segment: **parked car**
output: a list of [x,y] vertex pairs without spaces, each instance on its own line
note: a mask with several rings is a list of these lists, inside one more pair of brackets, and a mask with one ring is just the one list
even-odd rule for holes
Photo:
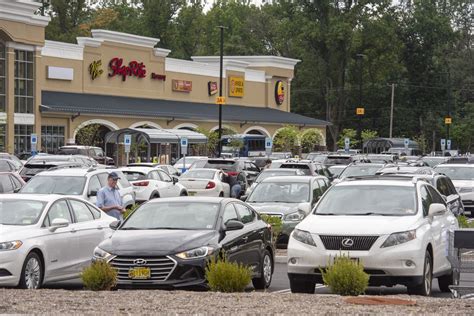
[[[230,176],[237,176],[241,174],[245,176],[246,180],[246,184],[252,182],[261,170],[255,164],[249,161],[241,160],[237,159],[207,158],[209,159],[202,159],[193,163],[190,169],[197,168],[220,169]],[[243,188],[245,193],[246,188],[247,187]]]
[[280,168],[278,169],[267,169],[263,170],[249,188],[248,187],[245,193],[246,197],[247,196],[251,193],[258,183],[262,182],[264,179],[272,177],[281,176],[302,176],[306,174],[301,170],[299,169],[286,169]]
[[15,166],[15,171],[19,170],[23,165],[23,164],[19,158],[12,154],[8,153],[0,153],[0,159],[5,159],[11,161]]
[[286,248],[289,236],[296,225],[300,222],[310,213],[312,208],[323,194],[329,188],[329,181],[326,177],[318,176],[285,176],[281,177],[275,177],[267,178],[257,185],[250,195],[246,198],[246,202],[250,205],[260,214],[264,214],[279,217],[282,221],[282,230],[276,241],[278,247]]
[[84,268],[90,264],[92,252],[97,245],[111,234],[109,226],[115,219],[107,215],[90,203],[77,198],[58,195],[35,195],[7,194],[0,196],[0,223],[2,230],[0,237],[0,286],[17,286],[27,289],[36,289],[47,283],[73,279],[77,279]]
[[183,173],[190,168],[193,163],[199,160],[204,160],[208,159],[207,157],[203,156],[185,156],[187,157],[183,157],[176,161],[173,165],[173,167],[181,171],[181,173]]
[[308,160],[318,163],[324,163],[328,154],[326,153],[314,152],[312,152],[308,154],[305,159]]
[[305,173],[305,175],[308,175],[315,176],[319,174],[317,170],[317,168],[315,164],[311,162],[285,162],[279,166],[279,168],[288,169],[298,169]]
[[410,294],[430,296],[432,287],[432,279],[437,277],[441,291],[450,292],[449,287],[457,276],[447,258],[446,253],[448,239],[446,235],[448,230],[457,228],[458,224],[455,216],[447,210],[445,201],[434,187],[422,180],[413,181],[410,177],[393,179],[373,176],[360,179],[347,180],[332,186],[320,200],[311,214],[296,227],[291,235],[288,246],[288,275],[292,292],[303,293],[314,293],[315,283],[322,283],[321,269],[325,268],[335,257],[344,255],[354,260],[363,262],[365,272],[370,275],[369,284],[390,286],[398,284],[407,286]]
[[41,172],[49,170],[62,169],[77,168],[81,168],[86,167],[81,163],[66,161],[32,161],[26,163],[20,171],[19,173],[23,180],[27,182],[32,178]]
[[420,175],[423,174],[428,175],[432,175],[436,173],[433,169],[433,168],[425,166],[413,166],[400,164],[396,166],[390,165],[392,166],[387,166],[379,170],[378,170],[376,174],[416,174]]
[[93,159],[100,164],[109,165],[115,165],[114,159],[106,156],[102,148],[98,147],[91,146],[71,145],[67,145],[59,148],[57,155],[82,155]]
[[115,222],[116,232],[108,239],[99,244],[94,253],[94,260],[107,260],[118,272],[117,287],[190,288],[206,288],[205,269],[209,260],[225,254],[229,261],[241,263],[250,267],[252,271],[252,282],[255,288],[264,289],[270,286],[274,269],[274,253],[270,228],[250,206],[235,199],[219,198],[204,198],[188,197],[152,200],[142,205],[119,226],[119,222]]
[[162,170],[166,172],[168,175],[177,177],[181,175],[181,172],[171,165],[167,165],[163,164],[155,163],[141,162],[143,163],[131,163],[127,164],[127,167],[148,167],[157,168]]
[[16,193],[20,191],[21,189],[25,184],[24,180],[19,175],[18,173],[14,172],[0,172],[0,193]]
[[448,176],[452,181],[457,191],[460,195],[464,206],[466,211],[469,211],[472,217],[474,210],[474,165],[470,164],[440,164],[434,168],[435,171],[441,174]]
[[442,157],[436,156],[426,156],[421,158],[423,161],[431,167],[433,168],[440,164],[442,164],[446,163],[449,159],[451,157],[447,157],[441,156]]
[[228,176],[221,170],[213,169],[196,168],[189,170],[180,177],[180,183],[187,188],[189,197],[190,196],[224,197],[230,197],[230,187],[226,177]]
[[133,188],[121,171],[117,169],[72,168],[62,169],[44,171],[31,179],[23,188],[19,193],[26,194],[60,194],[80,197],[94,204],[96,203],[96,197],[99,190],[107,185],[107,180],[109,173],[113,171],[117,173],[120,178],[117,184],[123,202],[123,206],[130,209],[135,203],[135,194]]
[[290,152],[272,152],[270,156],[271,159],[288,159],[292,158],[292,153]]
[[333,165],[328,167],[329,172],[332,174],[333,179],[337,178],[343,171],[347,166],[348,165]]
[[448,159],[447,164],[474,164],[474,156],[461,156],[457,157],[452,157]]
[[0,172],[13,172],[19,170],[18,165],[13,162],[12,160],[4,159],[0,159]]
[[343,179],[350,177],[356,177],[363,176],[374,175],[381,169],[385,166],[385,164],[371,163],[352,163],[342,170],[342,172],[338,175],[338,179],[337,179],[333,182],[339,182]]
[[182,184],[178,183],[178,178],[173,178],[161,169],[156,169],[149,167],[125,167],[120,169],[127,179],[133,186],[136,194],[136,202],[144,202],[156,198],[187,196],[188,194],[187,189]]
[[325,165],[329,167],[329,166],[338,165],[348,165],[353,162],[353,158],[351,155],[337,154],[332,154],[327,156],[324,162]]

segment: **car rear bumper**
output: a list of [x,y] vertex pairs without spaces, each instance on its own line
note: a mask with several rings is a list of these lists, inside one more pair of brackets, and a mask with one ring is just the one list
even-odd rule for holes
[[195,196],[214,197],[218,197],[220,193],[221,192],[219,192],[215,190],[192,189],[188,189],[188,196]]

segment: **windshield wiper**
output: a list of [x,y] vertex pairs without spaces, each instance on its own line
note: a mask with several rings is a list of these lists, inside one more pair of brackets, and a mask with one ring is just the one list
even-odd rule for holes
[[121,230],[141,230],[144,228],[134,227],[125,227],[123,228],[119,229]]
[[171,227],[150,227],[152,228],[147,228],[145,229],[152,230],[192,230],[191,228],[187,228]]
[[368,212],[364,213],[360,213],[348,214],[346,215],[355,216],[362,216],[377,215],[384,216],[387,214],[372,212]]
[[328,216],[334,215],[338,215],[340,214],[330,213],[315,213],[315,215]]

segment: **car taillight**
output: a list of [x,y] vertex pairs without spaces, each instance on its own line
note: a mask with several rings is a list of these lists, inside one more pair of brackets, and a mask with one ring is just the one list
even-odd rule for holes
[[230,171],[226,173],[230,176],[237,176],[238,174],[238,172]]
[[141,182],[136,182],[132,184],[135,186],[148,186],[149,182],[150,181],[139,181]]
[[206,186],[206,189],[212,189],[216,187],[216,186],[215,182],[211,181],[210,180]]

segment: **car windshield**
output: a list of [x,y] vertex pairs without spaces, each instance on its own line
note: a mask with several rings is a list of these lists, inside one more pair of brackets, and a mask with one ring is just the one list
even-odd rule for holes
[[30,200],[0,200],[0,224],[5,225],[20,225],[18,226],[32,225],[37,223],[41,215],[43,210],[46,203],[45,202]]
[[429,166],[434,168],[436,166],[447,161],[447,159],[445,158],[438,158],[440,157],[433,158],[425,157],[421,159],[429,165]]
[[134,181],[145,180],[146,178],[146,177],[145,173],[134,171],[128,171],[122,170],[123,174],[124,174],[128,181]]
[[328,168],[330,172],[334,177],[338,177],[344,169],[344,167],[340,168],[342,167],[336,166],[330,166],[332,167],[328,167]]
[[215,228],[220,209],[220,205],[216,203],[195,202],[191,203],[187,201],[181,201],[177,202],[165,202],[144,204],[131,215],[120,229],[126,230],[143,229],[165,229],[188,230],[211,230]]
[[284,170],[272,169],[268,169],[261,173],[260,174],[256,179],[255,182],[261,182],[266,179],[270,177],[281,176],[289,176],[296,175],[298,174],[296,170]]
[[215,171],[209,170],[205,170],[193,169],[195,170],[190,170],[181,176],[181,178],[186,178],[205,179],[213,179],[215,174]]
[[38,194],[53,194],[76,195],[81,195],[83,192],[86,180],[86,178],[81,176],[43,176],[39,175],[34,177],[22,188],[21,193]]
[[292,183],[288,182],[263,182],[258,184],[249,197],[247,202],[261,203],[272,202],[295,203],[309,202],[310,198],[310,189],[308,183],[296,182]]
[[344,186],[336,186],[330,189],[317,206],[314,213],[318,215],[374,215],[403,216],[416,214],[416,198],[414,186],[407,187],[403,186],[379,185],[346,185]]
[[435,169],[436,172],[441,173],[447,176],[452,180],[474,180],[474,167],[468,167],[470,166],[463,167],[441,166],[437,166]]
[[346,165],[350,164],[353,160],[351,157],[347,157],[331,156],[326,157],[326,158],[324,163],[327,165]]
[[314,162],[323,163],[325,160],[327,156],[328,155],[314,154],[310,154],[305,158]]
[[382,168],[382,165],[369,165],[365,166],[349,166],[342,171],[339,176],[339,178],[353,177],[371,175],[375,175],[377,171],[381,168]]

